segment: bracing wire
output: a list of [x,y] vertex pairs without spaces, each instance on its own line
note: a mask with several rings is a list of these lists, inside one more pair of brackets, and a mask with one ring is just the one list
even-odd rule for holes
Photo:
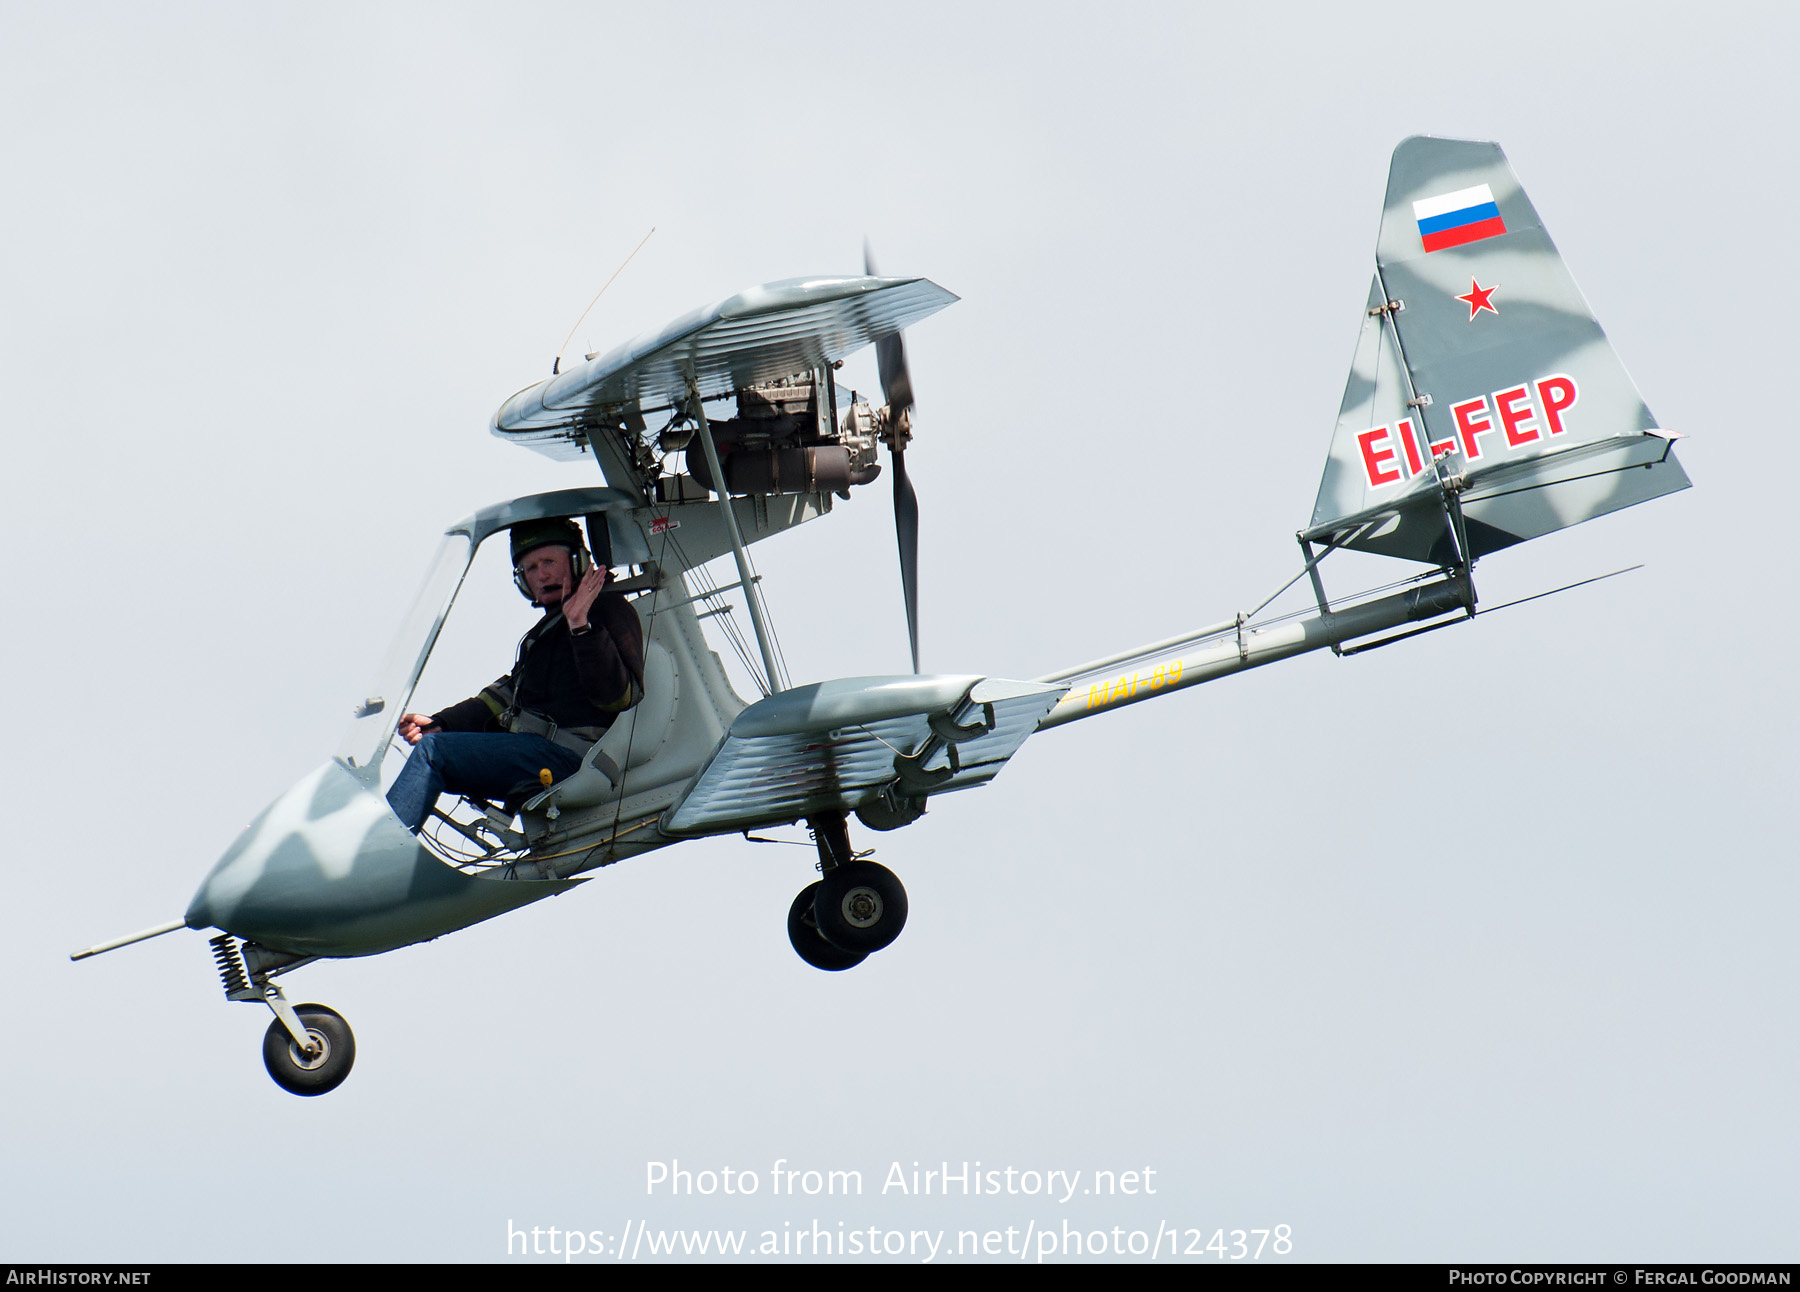
[[[772,650],[779,676],[770,680],[771,686],[777,689],[787,689],[791,687],[791,678],[775,622],[766,597],[762,597],[764,616],[770,638]],[[756,595],[761,596],[761,577],[756,568],[753,555],[746,546],[746,556],[755,584]]]
[[721,630],[736,657],[764,695],[769,694],[761,679],[761,670],[752,659],[748,644],[734,618],[732,608],[721,600],[723,595],[704,564],[693,564],[678,539],[669,531],[663,536],[674,548],[686,573],[694,579],[697,598],[717,607],[722,612],[716,615]]
[[770,693],[763,677],[760,665],[753,655],[750,646],[734,616],[734,608],[721,600],[723,594],[710,574],[705,572],[703,567],[695,567],[702,572],[703,597],[710,603],[717,601],[717,612],[714,616],[736,656],[759,691],[765,696]]

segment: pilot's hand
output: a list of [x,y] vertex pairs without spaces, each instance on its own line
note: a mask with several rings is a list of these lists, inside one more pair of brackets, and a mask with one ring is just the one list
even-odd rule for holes
[[609,571],[604,567],[597,567],[585,573],[576,588],[563,603],[562,612],[571,631],[587,627],[589,612],[607,582]]
[[401,717],[398,727],[399,734],[411,745],[416,745],[424,734],[429,734],[441,729],[429,715],[412,712],[408,712]]

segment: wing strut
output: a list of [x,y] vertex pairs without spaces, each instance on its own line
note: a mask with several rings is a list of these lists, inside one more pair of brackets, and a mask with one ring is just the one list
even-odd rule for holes
[[745,547],[729,491],[712,436],[695,376],[691,371],[688,377],[689,406],[698,426],[698,436],[709,472],[718,489],[718,499],[732,547],[743,591],[764,664],[767,694],[773,695],[781,689],[759,589],[751,573]]

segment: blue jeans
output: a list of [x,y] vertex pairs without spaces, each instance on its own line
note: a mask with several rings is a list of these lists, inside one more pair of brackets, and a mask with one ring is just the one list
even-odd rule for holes
[[422,737],[386,797],[392,809],[406,827],[416,833],[427,818],[439,795],[448,792],[496,801],[522,791],[534,793],[541,789],[540,769],[548,768],[556,781],[567,777],[580,767],[581,756],[542,737],[528,734],[437,732]]

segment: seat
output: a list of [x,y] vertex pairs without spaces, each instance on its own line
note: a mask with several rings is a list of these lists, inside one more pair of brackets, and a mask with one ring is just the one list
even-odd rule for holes
[[679,674],[670,651],[653,637],[646,645],[644,695],[638,705],[618,715],[609,729],[587,754],[578,770],[549,789],[530,797],[522,806],[529,811],[553,800],[560,810],[593,806],[616,797],[618,788],[609,769],[622,774],[651,761],[666,744],[679,700]]

